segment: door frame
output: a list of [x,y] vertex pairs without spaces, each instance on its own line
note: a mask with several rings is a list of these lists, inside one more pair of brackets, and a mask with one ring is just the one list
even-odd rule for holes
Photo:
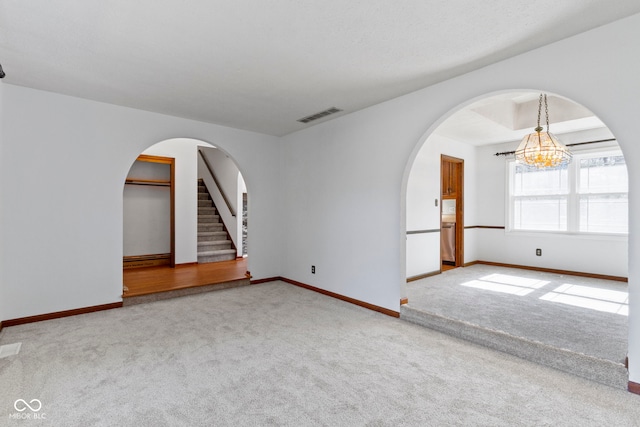
[[[170,189],[170,243],[169,266],[175,268],[175,158],[169,157],[140,154],[136,159],[137,161],[153,163],[166,164],[170,166],[170,177],[169,181],[152,180],[130,179],[125,180],[125,185],[129,184],[159,186],[168,186]],[[126,269],[129,263],[129,267],[161,265],[163,263],[162,259],[157,259],[153,256],[129,257],[123,257],[123,263]],[[166,256],[164,259],[164,265],[166,265]]]
[[[455,260],[454,267],[460,267],[464,265],[464,159],[441,154],[440,173],[441,180],[440,187],[440,228],[442,231],[442,201],[445,199],[456,199],[456,207]],[[444,163],[456,164],[455,173],[456,191],[455,196],[445,195],[443,191],[444,181]],[[440,268],[442,269],[443,258],[441,249],[440,254]]]

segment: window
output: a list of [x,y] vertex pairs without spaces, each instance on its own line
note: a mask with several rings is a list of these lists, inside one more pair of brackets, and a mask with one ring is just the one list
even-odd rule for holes
[[556,168],[539,170],[512,161],[509,165],[509,229],[513,231],[539,231],[581,233],[605,233],[626,234],[628,230],[628,181],[625,160],[620,150],[603,151],[574,154],[573,161],[568,165]]

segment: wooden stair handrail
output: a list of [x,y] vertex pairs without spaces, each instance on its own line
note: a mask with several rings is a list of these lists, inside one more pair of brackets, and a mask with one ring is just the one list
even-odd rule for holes
[[208,170],[224,201],[232,216],[236,218],[236,213],[229,201],[229,200],[223,189],[220,184],[208,160],[202,150],[198,148],[198,151],[204,162]]

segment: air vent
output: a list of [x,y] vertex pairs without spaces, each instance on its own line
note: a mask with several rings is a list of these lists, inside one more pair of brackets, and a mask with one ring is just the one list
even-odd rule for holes
[[299,119],[296,121],[303,123],[308,123],[314,121],[332,114],[337,113],[342,111],[344,111],[340,109],[335,107],[331,107],[331,108],[325,110]]

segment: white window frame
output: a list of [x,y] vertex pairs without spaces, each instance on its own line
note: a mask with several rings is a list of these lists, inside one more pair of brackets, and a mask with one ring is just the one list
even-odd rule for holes
[[[580,201],[582,194],[578,193],[579,175],[580,171],[579,164],[581,159],[595,157],[610,155],[624,155],[619,148],[611,147],[598,149],[584,150],[573,153],[573,158],[568,167],[568,172],[567,176],[569,192],[566,196],[555,194],[549,194],[546,198],[543,194],[539,197],[548,199],[553,198],[561,198],[566,197],[567,201],[567,230],[544,230],[518,229],[514,228],[515,220],[515,202],[519,197],[514,195],[515,177],[515,173],[512,172],[516,163],[515,159],[509,159],[507,162],[506,173],[506,196],[505,205],[506,209],[505,216],[507,220],[506,229],[506,233],[511,233],[526,234],[530,233],[535,234],[587,236],[598,236],[627,237],[629,233],[605,232],[592,232],[579,230],[580,224]],[[600,195],[615,194],[628,194],[628,190],[626,193],[617,192],[607,193],[595,193]],[[524,196],[534,198],[537,196]]]

